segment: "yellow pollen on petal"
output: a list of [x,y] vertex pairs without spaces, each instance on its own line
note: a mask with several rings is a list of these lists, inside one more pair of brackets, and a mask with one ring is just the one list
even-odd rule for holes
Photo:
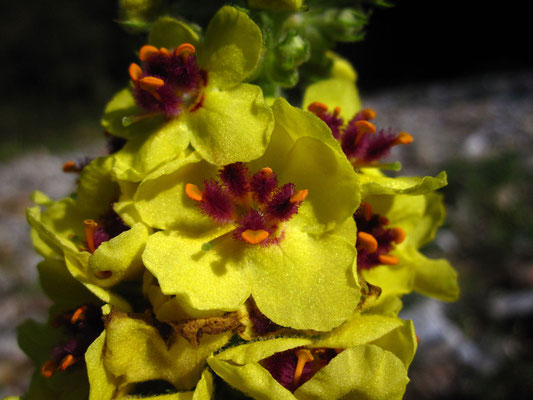
[[304,201],[308,195],[308,190],[306,189],[302,190],[300,190],[293,194],[289,199],[290,203],[295,203]]
[[71,323],[73,324],[80,320],[84,320],[85,318],[85,313],[87,309],[87,306],[85,305],[83,306],[78,308],[73,314],[70,320]]
[[135,63],[131,63],[128,70],[131,79],[133,82],[137,82],[141,77],[142,73],[142,68],[141,70],[140,66]]
[[321,115],[327,111],[328,109],[327,105],[323,104],[325,103],[317,102],[313,102],[307,107],[309,111],[313,113],[318,116]]
[[397,257],[389,255],[380,255],[379,254],[378,259],[381,264],[388,265],[394,265],[398,264],[399,261]]
[[413,140],[413,136],[406,132],[400,132],[394,141],[394,144],[410,144]]
[[404,230],[402,228],[398,227],[393,227],[395,228],[392,228],[394,236],[394,242],[398,244],[402,243],[405,239],[406,235]]
[[265,230],[259,229],[261,230],[251,230],[249,229],[241,233],[241,236],[243,240],[250,244],[258,244],[262,242],[270,236],[269,232]]
[[61,363],[58,369],[62,371],[66,370],[69,366],[73,365],[76,361],[74,357],[70,354],[66,356],[61,360]]
[[95,250],[94,233],[98,226],[98,225],[95,221],[91,219],[86,219],[88,220],[84,220],[85,233],[87,242],[88,249],[91,254],[94,253]]
[[376,239],[372,235],[365,232],[358,232],[357,237],[357,248],[360,249],[364,249],[368,251],[369,253],[373,253],[377,250],[378,246],[378,243]]
[[159,54],[159,50],[155,47],[151,45],[145,45],[143,46],[142,46],[139,53],[139,57],[141,61],[147,61],[152,55]]
[[45,378],[49,379],[48,378],[52,377],[55,372],[57,368],[54,362],[49,360],[42,365],[41,370],[41,375]]
[[363,109],[361,112],[364,118],[364,119],[369,120],[376,118],[376,112],[371,108],[366,108],[368,109]]
[[79,172],[79,170],[77,167],[75,162],[71,160],[64,163],[62,168],[63,172],[67,173],[74,172]]
[[300,380],[306,363],[315,360],[310,350],[305,349],[301,349],[296,352],[297,359],[297,363],[294,374],[293,383],[296,387]]
[[150,91],[153,90],[157,89],[163,86],[164,86],[165,82],[162,79],[151,76],[146,76],[148,77],[141,78],[139,81],[139,85],[142,89]]
[[185,192],[188,197],[193,200],[198,201],[202,201],[203,197],[203,193],[201,191],[198,186],[190,183],[187,183],[185,187]]
[[181,56],[185,58],[185,59],[189,57],[191,55],[195,54],[196,50],[194,46],[192,44],[188,43],[184,43],[180,45],[174,51],[176,56]]

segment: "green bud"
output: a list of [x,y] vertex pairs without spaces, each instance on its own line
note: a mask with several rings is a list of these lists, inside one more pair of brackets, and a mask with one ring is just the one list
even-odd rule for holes
[[119,0],[119,11],[120,23],[126,28],[133,31],[139,31],[146,30],[150,22],[156,19],[161,8],[163,1],[161,0]]
[[290,32],[282,42],[277,46],[276,55],[277,64],[283,69],[290,70],[294,69],[298,67],[309,59],[311,53],[309,43],[303,38],[295,32]]
[[362,31],[368,20],[368,16],[363,12],[350,8],[346,8],[344,9],[333,9],[327,10],[324,16],[324,32],[330,37],[337,41],[346,42],[360,40],[363,35]]

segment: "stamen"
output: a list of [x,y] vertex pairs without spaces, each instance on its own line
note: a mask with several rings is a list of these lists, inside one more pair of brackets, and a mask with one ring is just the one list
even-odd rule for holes
[[201,191],[198,186],[190,183],[187,183],[185,187],[185,192],[188,197],[193,200],[198,201],[202,201],[203,197],[203,193]]
[[41,375],[45,378],[49,378],[53,376],[57,369],[56,364],[52,361],[48,360],[42,365],[41,370]]
[[363,208],[364,216],[365,221],[369,222],[371,218],[373,213],[372,208],[370,204],[366,202],[361,202],[359,206]]
[[167,49],[163,47],[162,46],[159,50],[159,53],[165,56],[170,57],[172,55],[171,52]]
[[95,221],[91,219],[86,219],[88,220],[84,220],[85,233],[87,242],[88,249],[91,254],[94,253],[95,249],[94,235],[95,231],[98,227],[98,225]]
[[402,144],[410,144],[413,140],[413,136],[406,132],[400,132],[394,142],[395,145]]
[[327,112],[328,108],[326,105],[320,102],[313,102],[308,106],[308,110],[318,116],[322,115],[323,113]]
[[404,230],[402,228],[398,227],[397,227],[392,228],[392,229],[394,237],[394,239],[393,239],[396,244],[398,244],[402,243],[405,239],[406,235]]
[[164,86],[165,82],[161,79],[151,76],[146,76],[148,77],[141,78],[139,81],[139,86],[143,89],[149,91],[155,90],[163,86]]
[[139,53],[139,57],[141,61],[147,61],[150,57],[154,55],[159,54],[159,50],[155,47],[150,45],[146,45],[142,46]]
[[177,56],[181,56],[186,59],[191,55],[195,54],[195,48],[192,44],[188,43],[184,43],[180,45],[175,49],[175,55]]
[[65,162],[62,168],[63,172],[68,173],[74,172],[75,173],[80,172],[74,161],[70,160],[70,161]]
[[73,355],[69,354],[63,358],[59,367],[58,370],[63,371],[65,370],[76,362],[76,361]]
[[368,251],[369,253],[373,253],[377,250],[378,246],[378,243],[376,239],[372,235],[365,232],[358,232],[357,237],[357,248],[360,249],[364,249]]
[[295,203],[304,201],[307,198],[308,194],[308,190],[306,189],[302,189],[304,190],[299,190],[290,197],[290,203]]
[[272,168],[266,167],[258,171],[266,178],[272,176],[273,172]]
[[388,265],[394,265],[398,264],[399,261],[397,257],[389,255],[379,255],[378,258],[381,264]]
[[379,223],[382,225],[389,225],[390,221],[389,220],[386,216],[380,215],[379,218]]
[[258,230],[252,230],[248,229],[240,234],[243,240],[250,244],[258,244],[262,242],[269,237],[270,233],[268,231],[260,229]]
[[85,314],[87,310],[87,305],[86,305],[79,307],[73,314],[70,320],[71,323],[74,324],[80,320],[84,320],[85,318]]
[[296,368],[294,374],[293,384],[296,388],[300,380],[306,363],[315,360],[310,350],[305,349],[301,349],[296,352],[297,358],[298,358]]
[[370,120],[376,118],[376,113],[372,108],[368,108],[360,111],[360,112],[365,120]]
[[133,82],[136,82],[141,78],[142,74],[142,70],[139,65],[135,64],[137,63],[131,63],[129,67],[129,73],[130,77]]
[[338,107],[335,107],[334,111],[333,115],[334,113],[334,117],[338,117],[338,114],[339,116],[341,110],[340,106],[336,106]]
[[363,120],[355,122],[355,125],[358,131],[357,130],[357,135],[355,139],[355,145],[357,145],[360,141],[364,134],[369,133],[373,134],[376,130],[376,127],[371,123],[367,121]]

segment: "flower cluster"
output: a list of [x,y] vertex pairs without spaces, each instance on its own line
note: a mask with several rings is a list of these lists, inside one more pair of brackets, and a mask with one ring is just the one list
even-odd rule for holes
[[290,13],[298,16],[301,1],[250,1],[251,13],[226,5],[216,12],[205,30],[165,16],[152,22],[147,44],[139,48],[139,62],[129,65],[129,86],[117,94],[106,107],[102,122],[110,142],[109,154],[80,164],[66,162],[64,172],[80,173],[73,195],[56,201],[37,191],[34,196],[35,206],[27,210],[34,246],[44,259],[38,266],[42,287],[53,303],[48,324],[24,323],[19,330],[21,347],[38,366],[25,399],[69,398],[99,400],[121,398],[178,399],[228,398],[224,388],[262,399],[354,398],[401,399],[408,381],[407,370],[418,344],[412,323],[398,318],[402,296],[414,291],[450,302],[458,297],[456,273],[445,259],[428,259],[418,250],[433,238],[445,215],[441,196],[434,191],[447,184],[444,172],[435,177],[387,177],[381,170],[399,167],[382,161],[396,144],[408,144],[414,139],[408,133],[375,128],[375,111],[361,108],[351,66],[335,55],[329,77],[306,87],[301,108],[282,98],[263,97],[263,87],[247,83],[268,76],[265,60],[272,55],[260,27],[250,16]]

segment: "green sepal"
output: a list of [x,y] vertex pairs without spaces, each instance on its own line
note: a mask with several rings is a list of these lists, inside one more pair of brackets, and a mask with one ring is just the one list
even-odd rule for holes
[[185,43],[189,43],[196,47],[198,46],[199,40],[198,34],[188,25],[180,21],[170,17],[162,17],[153,24],[148,37],[148,43],[158,48],[164,47],[170,50],[177,47],[181,44]]
[[223,6],[214,16],[209,23],[205,36],[205,43],[198,55],[198,63],[209,72],[209,80],[213,80],[215,86],[223,89],[233,87],[245,80],[255,68],[258,62],[262,47],[262,36],[259,27],[243,12],[231,6]]

